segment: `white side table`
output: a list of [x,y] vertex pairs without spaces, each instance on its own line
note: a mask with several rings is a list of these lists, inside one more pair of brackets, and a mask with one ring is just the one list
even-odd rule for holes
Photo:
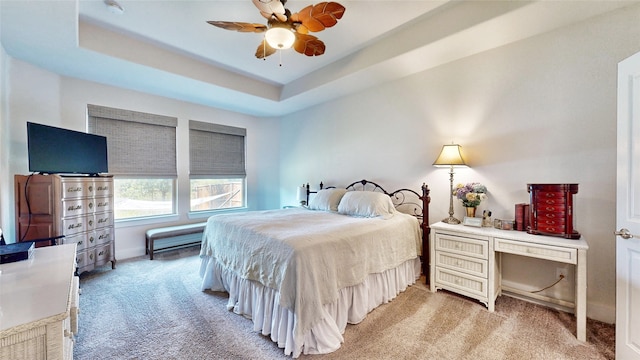
[[529,234],[521,231],[509,231],[492,228],[479,228],[460,225],[451,225],[440,222],[431,225],[430,252],[430,287],[432,292],[444,289],[477,299],[486,304],[489,311],[494,311],[496,298],[503,290],[512,291],[501,284],[500,254],[506,253],[576,265],[575,289],[575,303],[566,305],[574,307],[577,325],[576,336],[579,341],[586,341],[586,321],[587,257],[588,245],[584,237],[573,239]]

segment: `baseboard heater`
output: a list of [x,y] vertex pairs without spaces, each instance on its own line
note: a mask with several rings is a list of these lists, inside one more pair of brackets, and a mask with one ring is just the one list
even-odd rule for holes
[[155,252],[159,251],[182,248],[201,244],[204,228],[207,223],[196,223],[194,224],[187,224],[161,228],[147,230],[146,235],[146,253],[150,255],[151,261]]
[[154,248],[154,252],[173,249],[188,247],[198,245],[200,245],[202,240],[202,232],[196,233],[176,236],[155,240]]

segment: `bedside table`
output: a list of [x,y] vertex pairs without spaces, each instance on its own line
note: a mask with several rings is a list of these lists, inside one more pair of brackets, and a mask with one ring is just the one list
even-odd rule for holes
[[490,236],[483,233],[481,228],[476,228],[472,231],[459,231],[471,229],[467,226],[438,223],[431,225],[431,237],[430,241],[431,255],[431,277],[430,281],[431,291],[435,292],[439,289],[444,289],[476,299],[485,304],[490,312],[494,311],[495,300],[500,291],[499,266],[494,255],[493,242]]

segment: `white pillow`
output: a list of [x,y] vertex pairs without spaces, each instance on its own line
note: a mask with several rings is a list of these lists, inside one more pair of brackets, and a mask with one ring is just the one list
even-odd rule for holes
[[391,200],[390,196],[380,192],[366,191],[348,191],[342,198],[338,206],[338,212],[341,214],[364,217],[381,217],[385,219],[392,217],[396,210]]
[[346,189],[331,188],[333,189],[323,189],[318,191],[314,197],[310,200],[309,205],[309,209],[314,210],[330,211],[334,211],[334,212],[338,210],[338,206],[343,196],[347,191]]

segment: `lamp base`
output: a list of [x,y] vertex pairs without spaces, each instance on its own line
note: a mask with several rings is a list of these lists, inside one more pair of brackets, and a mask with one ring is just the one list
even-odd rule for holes
[[446,218],[441,221],[448,224],[460,224],[461,222],[461,221],[452,216],[450,216]]

